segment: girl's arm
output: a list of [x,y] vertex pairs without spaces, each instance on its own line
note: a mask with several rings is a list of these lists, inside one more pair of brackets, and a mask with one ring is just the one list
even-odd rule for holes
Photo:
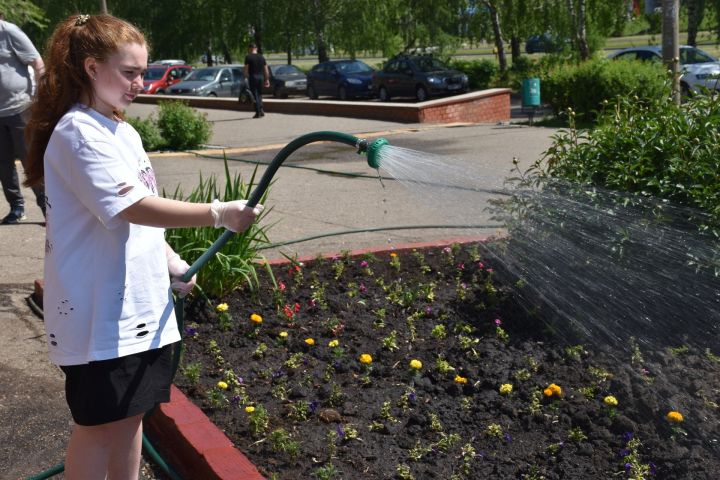
[[147,196],[127,208],[120,213],[120,217],[129,222],[141,225],[164,228],[198,227],[207,226],[224,227],[234,232],[244,231],[251,225],[262,210],[262,206],[257,204],[255,208],[249,208],[245,206],[245,201],[239,201],[204,203],[197,203],[185,202],[152,196]]

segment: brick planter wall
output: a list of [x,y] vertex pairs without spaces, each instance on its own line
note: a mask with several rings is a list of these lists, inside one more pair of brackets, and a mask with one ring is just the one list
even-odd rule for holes
[[[479,91],[431,100],[419,103],[389,103],[358,101],[312,100],[306,99],[263,99],[264,110],[269,113],[276,113],[350,117],[409,123],[496,123],[510,120],[510,89],[500,88]],[[164,100],[182,100],[197,108],[212,108],[251,112],[254,108],[249,104],[243,104],[232,98],[193,97],[162,95],[143,95],[136,97],[136,103],[154,104]]]

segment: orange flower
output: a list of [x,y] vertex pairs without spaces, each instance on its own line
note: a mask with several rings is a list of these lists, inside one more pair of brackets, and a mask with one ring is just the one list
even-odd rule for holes
[[684,421],[684,419],[681,413],[676,411],[670,411],[666,416],[667,420],[673,423],[680,423]]

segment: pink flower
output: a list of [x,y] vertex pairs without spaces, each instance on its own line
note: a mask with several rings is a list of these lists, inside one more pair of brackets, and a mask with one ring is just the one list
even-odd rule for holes
[[493,271],[493,269],[492,268],[488,268],[485,270],[489,273],[492,273]]
[[361,282],[359,286],[359,292],[361,293],[365,293],[367,291],[367,287]]
[[369,263],[365,260],[364,260],[360,262],[360,267],[363,268],[367,268],[369,265]]
[[459,263],[458,265],[458,269],[460,270],[464,270],[465,268],[464,263]]
[[483,262],[478,262],[478,268],[483,269],[485,266]]
[[495,325],[498,326],[502,325],[502,323],[501,319],[497,318],[494,321]]
[[282,292],[284,292],[286,289],[286,285],[281,281],[280,283],[279,281],[278,289]]
[[311,307],[312,308],[316,306],[316,302],[315,299],[310,299],[308,302],[309,307]]

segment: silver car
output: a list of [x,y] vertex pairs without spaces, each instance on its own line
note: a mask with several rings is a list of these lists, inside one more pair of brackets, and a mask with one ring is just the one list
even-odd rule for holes
[[239,94],[245,82],[241,65],[226,65],[222,66],[218,66],[198,68],[194,70],[189,74],[180,82],[172,86],[166,90],[167,94],[172,95],[186,95],[212,97],[238,97]]
[[[709,54],[695,47],[685,45],[680,47],[681,88],[684,95],[699,92],[703,87],[712,90],[720,90],[720,62]],[[616,59],[621,59],[651,61],[662,61],[662,50],[660,46],[639,46],[622,49],[611,53],[607,58]]]

